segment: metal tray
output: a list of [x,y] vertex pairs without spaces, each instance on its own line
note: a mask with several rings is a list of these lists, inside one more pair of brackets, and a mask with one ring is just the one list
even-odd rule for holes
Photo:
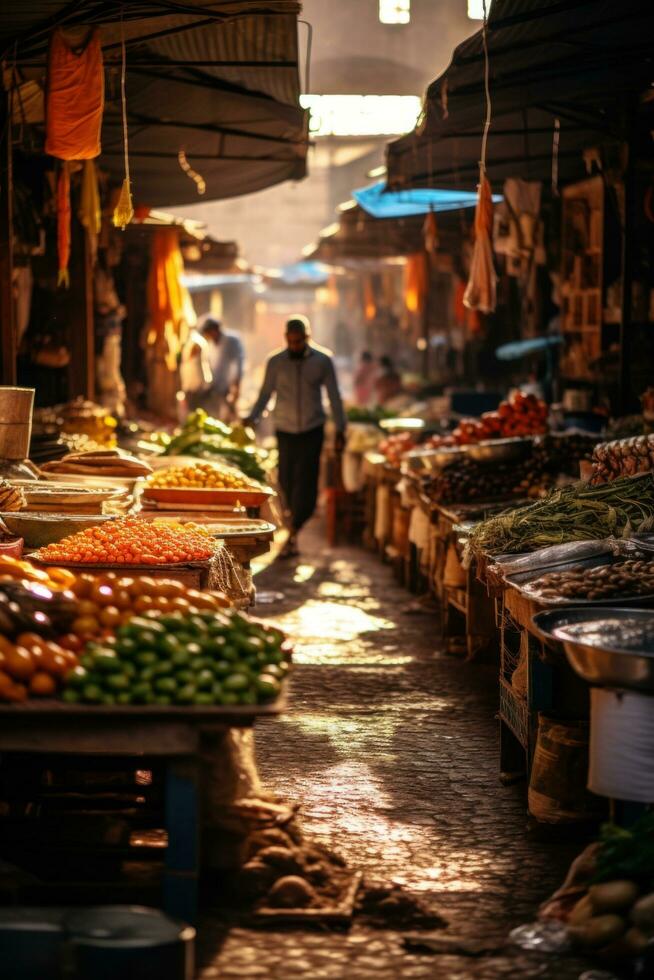
[[622,605],[647,606],[654,603],[654,594],[624,596],[594,600],[585,600],[577,598],[556,597],[544,597],[538,592],[530,588],[530,583],[552,572],[560,572],[581,568],[594,568],[604,565],[612,565],[627,558],[623,555],[615,555],[611,550],[584,559],[572,560],[506,576],[505,581],[526,598],[545,607],[613,607],[618,602]]
[[[573,606],[564,609],[543,611],[533,617],[532,622],[541,636],[546,640],[562,643],[570,665],[589,684],[654,692],[654,610],[608,606],[601,609]],[[579,634],[576,627],[587,627],[587,632]],[[602,630],[604,621],[607,627]]]

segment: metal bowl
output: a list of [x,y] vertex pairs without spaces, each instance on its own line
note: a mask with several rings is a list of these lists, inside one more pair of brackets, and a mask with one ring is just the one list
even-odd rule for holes
[[533,439],[516,437],[512,438],[482,441],[478,443],[465,446],[465,450],[468,456],[477,462],[484,463],[498,463],[509,462],[524,459],[533,451]]
[[78,515],[70,514],[15,512],[1,512],[0,517],[10,532],[18,537],[23,538],[26,548],[31,549],[43,547],[49,544],[58,542],[67,536],[86,529],[97,526],[105,521],[115,519],[115,515],[89,514]]
[[566,609],[538,613],[533,618],[533,623],[544,638],[562,643],[568,661],[577,674],[590,684],[598,686],[615,687],[654,693],[654,611],[649,610],[615,607],[594,608],[570,607]]

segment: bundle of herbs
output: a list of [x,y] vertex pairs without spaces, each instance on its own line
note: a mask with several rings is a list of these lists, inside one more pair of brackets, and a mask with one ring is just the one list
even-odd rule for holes
[[654,478],[651,473],[636,477],[622,477],[606,485],[594,486],[587,483],[577,483],[556,490],[534,503],[506,511],[479,524],[474,528],[469,541],[469,548],[474,552],[494,555],[527,553],[541,548],[573,541],[598,540],[610,537],[630,537],[632,533],[650,530],[654,525]]

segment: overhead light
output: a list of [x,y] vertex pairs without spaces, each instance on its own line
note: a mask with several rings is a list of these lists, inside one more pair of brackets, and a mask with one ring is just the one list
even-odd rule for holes
[[[484,4],[483,0],[468,0],[467,11],[469,19],[478,20],[484,20]],[[490,11],[492,0],[485,0],[486,12],[487,16]]]
[[381,23],[388,24],[406,24],[410,22],[411,15],[410,4],[411,0],[379,0],[379,19]]
[[374,179],[385,178],[387,175],[387,169],[385,165],[381,165],[368,171],[366,175],[368,179]]
[[317,95],[309,94],[300,96],[301,106],[310,110],[310,131],[313,136],[378,136],[403,134],[413,129],[421,109],[419,96],[369,95]]

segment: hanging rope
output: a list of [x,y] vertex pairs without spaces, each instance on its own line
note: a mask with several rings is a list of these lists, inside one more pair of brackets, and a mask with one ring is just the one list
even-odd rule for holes
[[126,94],[126,52],[123,17],[123,13],[121,8],[121,102],[124,158],[125,176],[118,201],[113,214],[113,225],[123,230],[132,221],[134,213],[131,192],[129,164],[127,107]]
[[491,124],[492,110],[490,91],[490,68],[488,46],[487,17],[487,11],[486,0],[482,0],[483,12],[482,40],[483,44],[484,60],[484,81],[486,108],[486,114],[483,133],[481,150],[480,171],[480,178],[484,178],[486,171],[486,162],[487,144],[488,136]]
[[203,195],[206,191],[206,183],[203,177],[198,172],[193,169],[189,163],[184,149],[180,149],[178,152],[178,161],[181,168],[188,177],[195,182],[198,195]]
[[560,120],[555,118],[554,123],[552,153],[552,168],[551,183],[553,196],[558,197],[559,193],[558,183],[559,177],[559,155],[560,133]]

